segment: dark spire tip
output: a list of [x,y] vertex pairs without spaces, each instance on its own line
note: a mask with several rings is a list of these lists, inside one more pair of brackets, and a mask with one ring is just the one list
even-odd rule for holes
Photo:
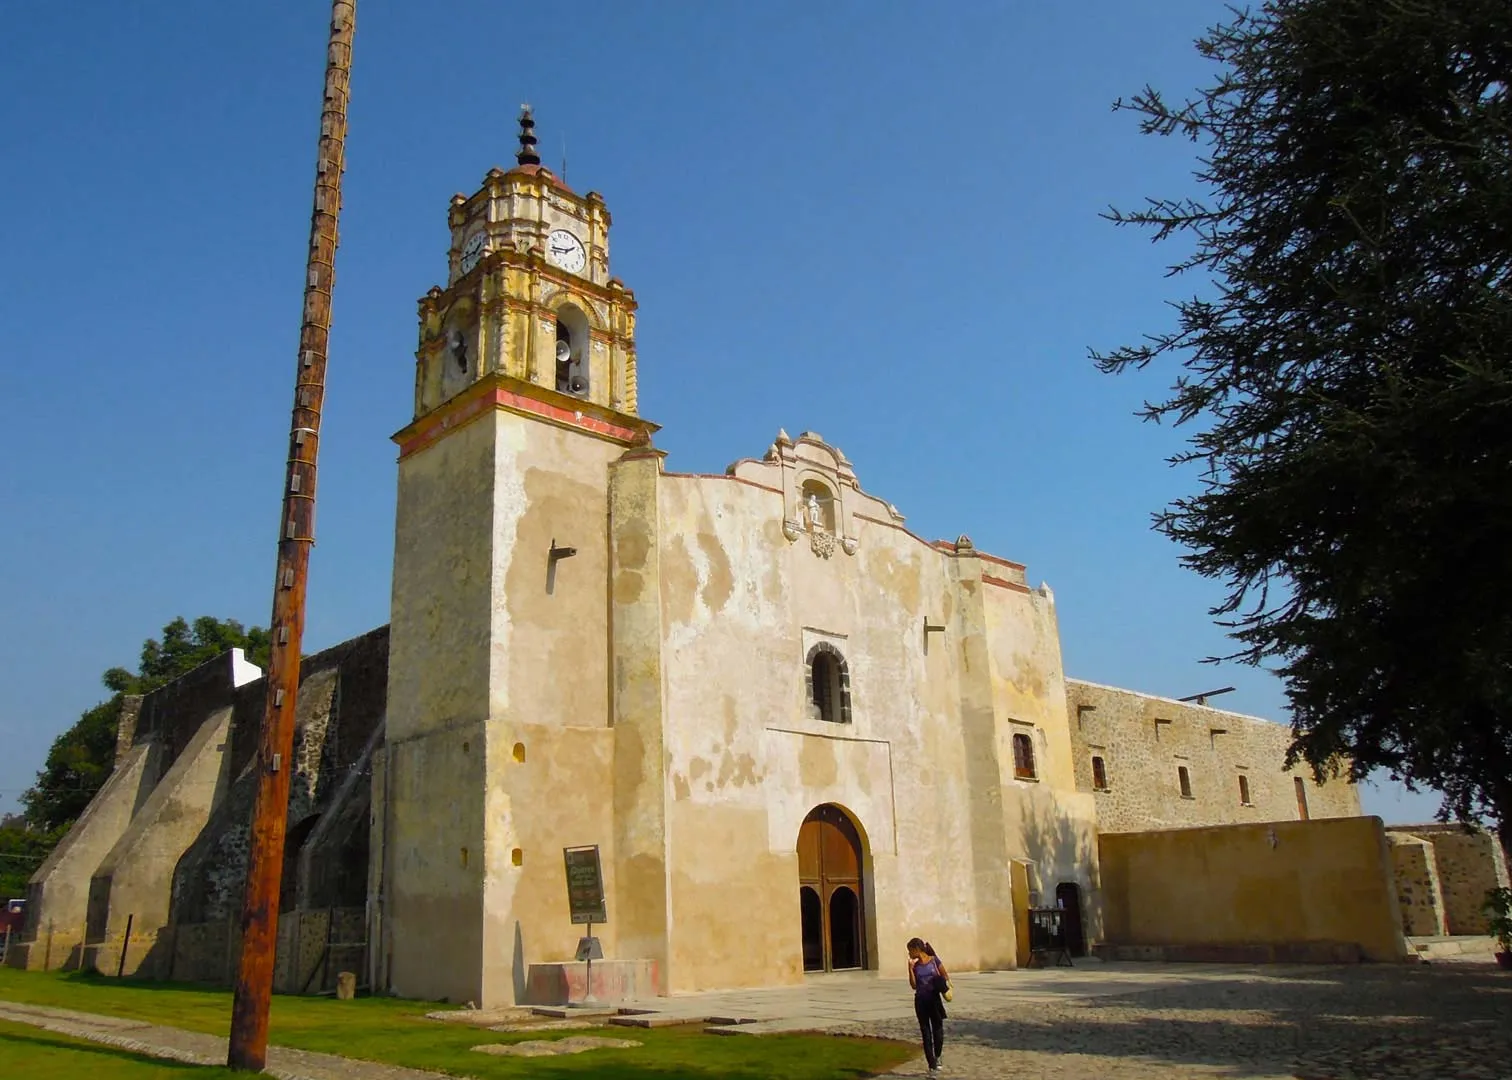
[[519,119],[520,130],[519,135],[520,148],[516,155],[517,163],[522,166],[529,165],[540,166],[540,158],[535,148],[537,141],[534,131],[535,124],[531,105],[522,103]]

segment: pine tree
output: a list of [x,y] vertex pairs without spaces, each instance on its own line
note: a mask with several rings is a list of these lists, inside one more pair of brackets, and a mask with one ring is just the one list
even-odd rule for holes
[[1284,680],[1293,715],[1292,762],[1361,779],[1376,771],[1444,793],[1443,818],[1491,817],[1512,849],[1512,100],[1512,5],[1504,0],[1272,0],[1206,33],[1197,50],[1220,67],[1215,84],[1178,108],[1149,87],[1126,104],[1147,134],[1184,136],[1201,146],[1202,199],[1150,199],[1139,212],[1111,211],[1110,219],[1193,245],[1171,271],[1197,275],[1217,288],[1176,304],[1176,328],[1094,358],[1106,373],[1175,362],[1183,369],[1168,398],[1145,406],[1143,417],[1198,428],[1175,463],[1200,465],[1200,489],[1156,515],[1156,526],[1189,549],[1184,564],[1228,586],[1226,601],[1213,610],[1239,645],[1230,659],[1274,667]]

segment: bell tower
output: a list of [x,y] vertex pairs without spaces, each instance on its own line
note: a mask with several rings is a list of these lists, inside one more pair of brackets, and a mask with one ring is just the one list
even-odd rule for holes
[[[373,778],[372,845],[388,984],[403,996],[508,1006],[521,997],[524,964],[572,960],[579,930],[566,919],[561,850],[569,845],[608,844],[614,827],[612,800],[592,795],[614,788],[609,603],[610,472],[629,446],[645,448],[657,427],[637,416],[634,295],[609,272],[609,212],[598,193],[579,195],[539,162],[531,111],[523,108],[515,168],[489,170],[478,192],[450,200],[447,279],[420,299],[413,420],[393,437],[399,448],[385,750]],[[613,948],[617,924],[600,937]]]
[[635,297],[609,270],[610,213],[597,191],[580,196],[540,163],[531,109],[522,107],[517,165],[506,172],[494,167],[473,196],[453,195],[448,216],[451,236],[446,287],[433,287],[419,303],[420,328],[415,393],[415,417],[418,421],[492,376],[503,377],[501,385],[538,403],[548,413],[563,409],[613,425],[636,431]]

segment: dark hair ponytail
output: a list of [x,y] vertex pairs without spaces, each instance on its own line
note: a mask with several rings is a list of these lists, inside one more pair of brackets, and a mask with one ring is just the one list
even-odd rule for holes
[[914,937],[908,941],[906,947],[912,950],[918,950],[924,954],[937,959],[937,955],[930,944],[926,941],[918,937]]

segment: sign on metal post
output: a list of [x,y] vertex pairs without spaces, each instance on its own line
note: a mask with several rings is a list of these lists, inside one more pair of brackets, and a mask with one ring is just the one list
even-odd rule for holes
[[587,924],[587,933],[579,942],[577,957],[579,962],[586,962],[584,1006],[595,1002],[592,985],[592,961],[603,957],[599,942],[593,935],[593,924],[608,922],[598,845],[564,848],[570,914],[572,924]]
[[608,922],[598,845],[564,848],[564,854],[570,912],[572,924],[603,924]]

